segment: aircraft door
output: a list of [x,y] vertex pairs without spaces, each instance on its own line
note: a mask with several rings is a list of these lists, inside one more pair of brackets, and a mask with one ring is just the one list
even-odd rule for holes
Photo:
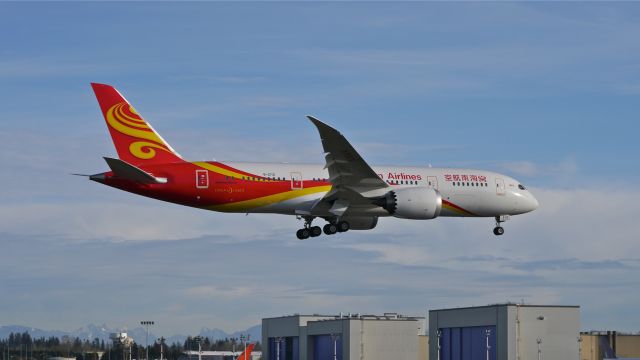
[[302,176],[300,172],[291,172],[291,189],[294,190],[299,190],[303,188],[303,183]]
[[496,194],[499,195],[505,195],[505,184],[504,179],[500,178],[496,178]]
[[438,181],[436,176],[428,176],[427,179],[427,186],[436,190],[438,190]]
[[199,189],[206,189],[209,187],[209,183],[208,170],[204,170],[202,169],[200,170],[196,170],[196,188]]

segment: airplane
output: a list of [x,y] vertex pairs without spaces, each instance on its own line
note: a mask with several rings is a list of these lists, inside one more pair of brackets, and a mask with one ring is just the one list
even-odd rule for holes
[[251,355],[253,351],[255,344],[251,343],[247,345],[244,351],[235,359],[237,360],[252,360]]
[[[531,212],[540,205],[528,189],[514,178],[490,171],[461,168],[445,168],[394,166],[370,166],[339,131],[314,117],[307,116],[318,130],[324,151],[325,165],[291,163],[186,161],[152,128],[114,87],[105,84],[91,83],[117,152],[118,158],[104,157],[110,170],[89,176],[90,180],[128,192],[164,201],[207,210],[231,213],[267,213],[292,215],[305,222],[295,234],[301,240],[323,234],[331,235],[352,230],[369,230],[375,228],[381,216],[415,220],[426,220],[441,217],[487,217],[495,219],[494,235],[504,235],[504,228],[500,225],[511,216]],[[323,219],[327,223],[321,228],[313,225],[314,219]]]

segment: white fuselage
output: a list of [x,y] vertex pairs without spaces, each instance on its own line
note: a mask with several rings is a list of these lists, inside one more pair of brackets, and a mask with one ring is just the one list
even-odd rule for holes
[[[538,202],[532,194],[514,178],[490,171],[458,168],[407,167],[394,166],[371,166],[379,177],[390,185],[389,190],[412,187],[431,187],[441,194],[444,205],[439,216],[468,216],[491,217],[521,214],[535,210],[538,206]],[[230,166],[268,178],[291,180],[292,190],[301,189],[306,181],[328,180],[329,175],[322,165],[289,163],[268,163],[222,162]],[[292,214],[304,214],[312,209],[315,203],[327,193],[321,192],[298,197],[285,201],[257,208],[250,212]],[[365,213],[351,215],[374,216],[390,216],[382,208],[378,212],[369,210]]]

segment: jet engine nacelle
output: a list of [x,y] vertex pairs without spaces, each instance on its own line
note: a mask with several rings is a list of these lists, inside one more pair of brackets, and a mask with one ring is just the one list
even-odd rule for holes
[[375,228],[378,222],[378,217],[356,216],[351,217],[346,217],[341,220],[346,221],[350,224],[350,230],[369,230]]
[[434,189],[426,187],[412,187],[410,188],[402,188],[392,190],[383,197],[374,200],[374,204],[381,206],[393,216],[398,218],[411,219],[432,219],[439,216],[442,208],[442,198],[439,192]]

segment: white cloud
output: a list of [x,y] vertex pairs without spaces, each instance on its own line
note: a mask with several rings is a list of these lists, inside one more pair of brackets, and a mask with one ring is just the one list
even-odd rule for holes
[[633,258],[640,258],[640,250],[635,242],[640,236],[640,229],[635,214],[640,211],[640,192],[631,188],[603,190],[599,188],[587,189],[531,189],[540,202],[540,207],[532,213],[516,216],[504,224],[506,235],[497,238],[491,232],[494,219],[486,218],[480,219],[442,218],[424,221],[413,221],[394,219],[382,219],[377,230],[373,231],[375,242],[371,243],[368,234],[354,236],[349,243],[340,245],[363,251],[372,251],[379,254],[379,260],[402,265],[414,265],[422,260],[424,265],[464,267],[464,263],[451,263],[451,258],[486,256],[490,259],[501,258],[522,261],[537,259],[559,259],[574,258],[591,261]]
[[[425,315],[425,309],[523,300],[528,303],[584,305],[583,323],[596,328],[614,320],[618,329],[631,328],[634,317],[622,312],[636,295],[633,285],[640,269],[640,253],[635,243],[640,234],[635,215],[640,194],[633,190],[605,193],[594,190],[532,189],[542,204],[534,213],[514,217],[505,225],[507,232],[502,238],[491,235],[492,219],[438,219],[430,221],[383,219],[374,231],[358,231],[300,241],[292,234],[299,224],[291,217],[210,213],[123,195],[124,204],[107,203],[76,205],[46,205],[1,206],[0,216],[4,254],[0,256],[2,284],[25,284],[11,289],[26,304],[37,304],[42,295],[52,300],[52,306],[65,300],[67,296],[99,286],[103,291],[130,291],[133,298],[143,297],[147,291],[158,293],[151,308],[164,314],[163,320],[180,329],[217,326],[232,329],[253,325],[262,317],[293,313],[353,311],[378,313],[386,311],[398,311],[413,315]],[[112,320],[124,323],[131,313],[141,311],[142,304],[135,304]],[[604,291],[622,291],[628,302],[599,296]],[[107,315],[111,309],[98,298],[93,302],[106,308],[93,316]],[[39,297],[28,296],[30,287],[39,287]],[[596,310],[603,307],[622,310],[604,314]],[[34,315],[44,322],[51,316],[35,311]],[[617,227],[614,233],[602,223],[615,223]],[[24,272],[8,271],[20,263]],[[20,259],[26,256],[32,261],[23,264]],[[65,278],[64,287],[53,285]],[[36,233],[45,240],[31,240]],[[105,238],[121,240],[104,242]],[[21,234],[21,238],[5,232]]]
[[298,228],[299,224],[294,218],[277,215],[250,215],[217,213],[159,202],[147,199],[129,199],[125,196],[122,203],[107,201],[91,203],[39,204],[16,204],[0,205],[0,227],[4,232],[27,235],[38,235],[86,241],[99,240],[127,241],[132,240],[164,240],[187,239],[210,235],[231,241],[247,241],[260,237],[266,232],[280,231],[284,227]]
[[185,290],[188,295],[196,297],[202,297],[206,298],[211,299],[233,300],[240,298],[246,297],[252,295],[253,291],[250,287],[245,286],[231,287],[224,287],[213,285],[207,285],[203,286],[192,287]]
[[376,261],[404,265],[413,266],[411,265],[420,266],[432,263],[434,260],[425,247],[417,245],[403,245],[400,243],[369,243],[365,241],[363,242],[352,242],[342,245],[338,245],[338,247],[347,248],[363,252],[372,253],[376,255]]
[[579,165],[573,156],[569,156],[557,163],[548,163],[544,164],[527,161],[517,161],[498,164],[499,167],[509,172],[519,176],[536,177],[540,178],[550,176],[566,178],[576,175],[579,170]]

